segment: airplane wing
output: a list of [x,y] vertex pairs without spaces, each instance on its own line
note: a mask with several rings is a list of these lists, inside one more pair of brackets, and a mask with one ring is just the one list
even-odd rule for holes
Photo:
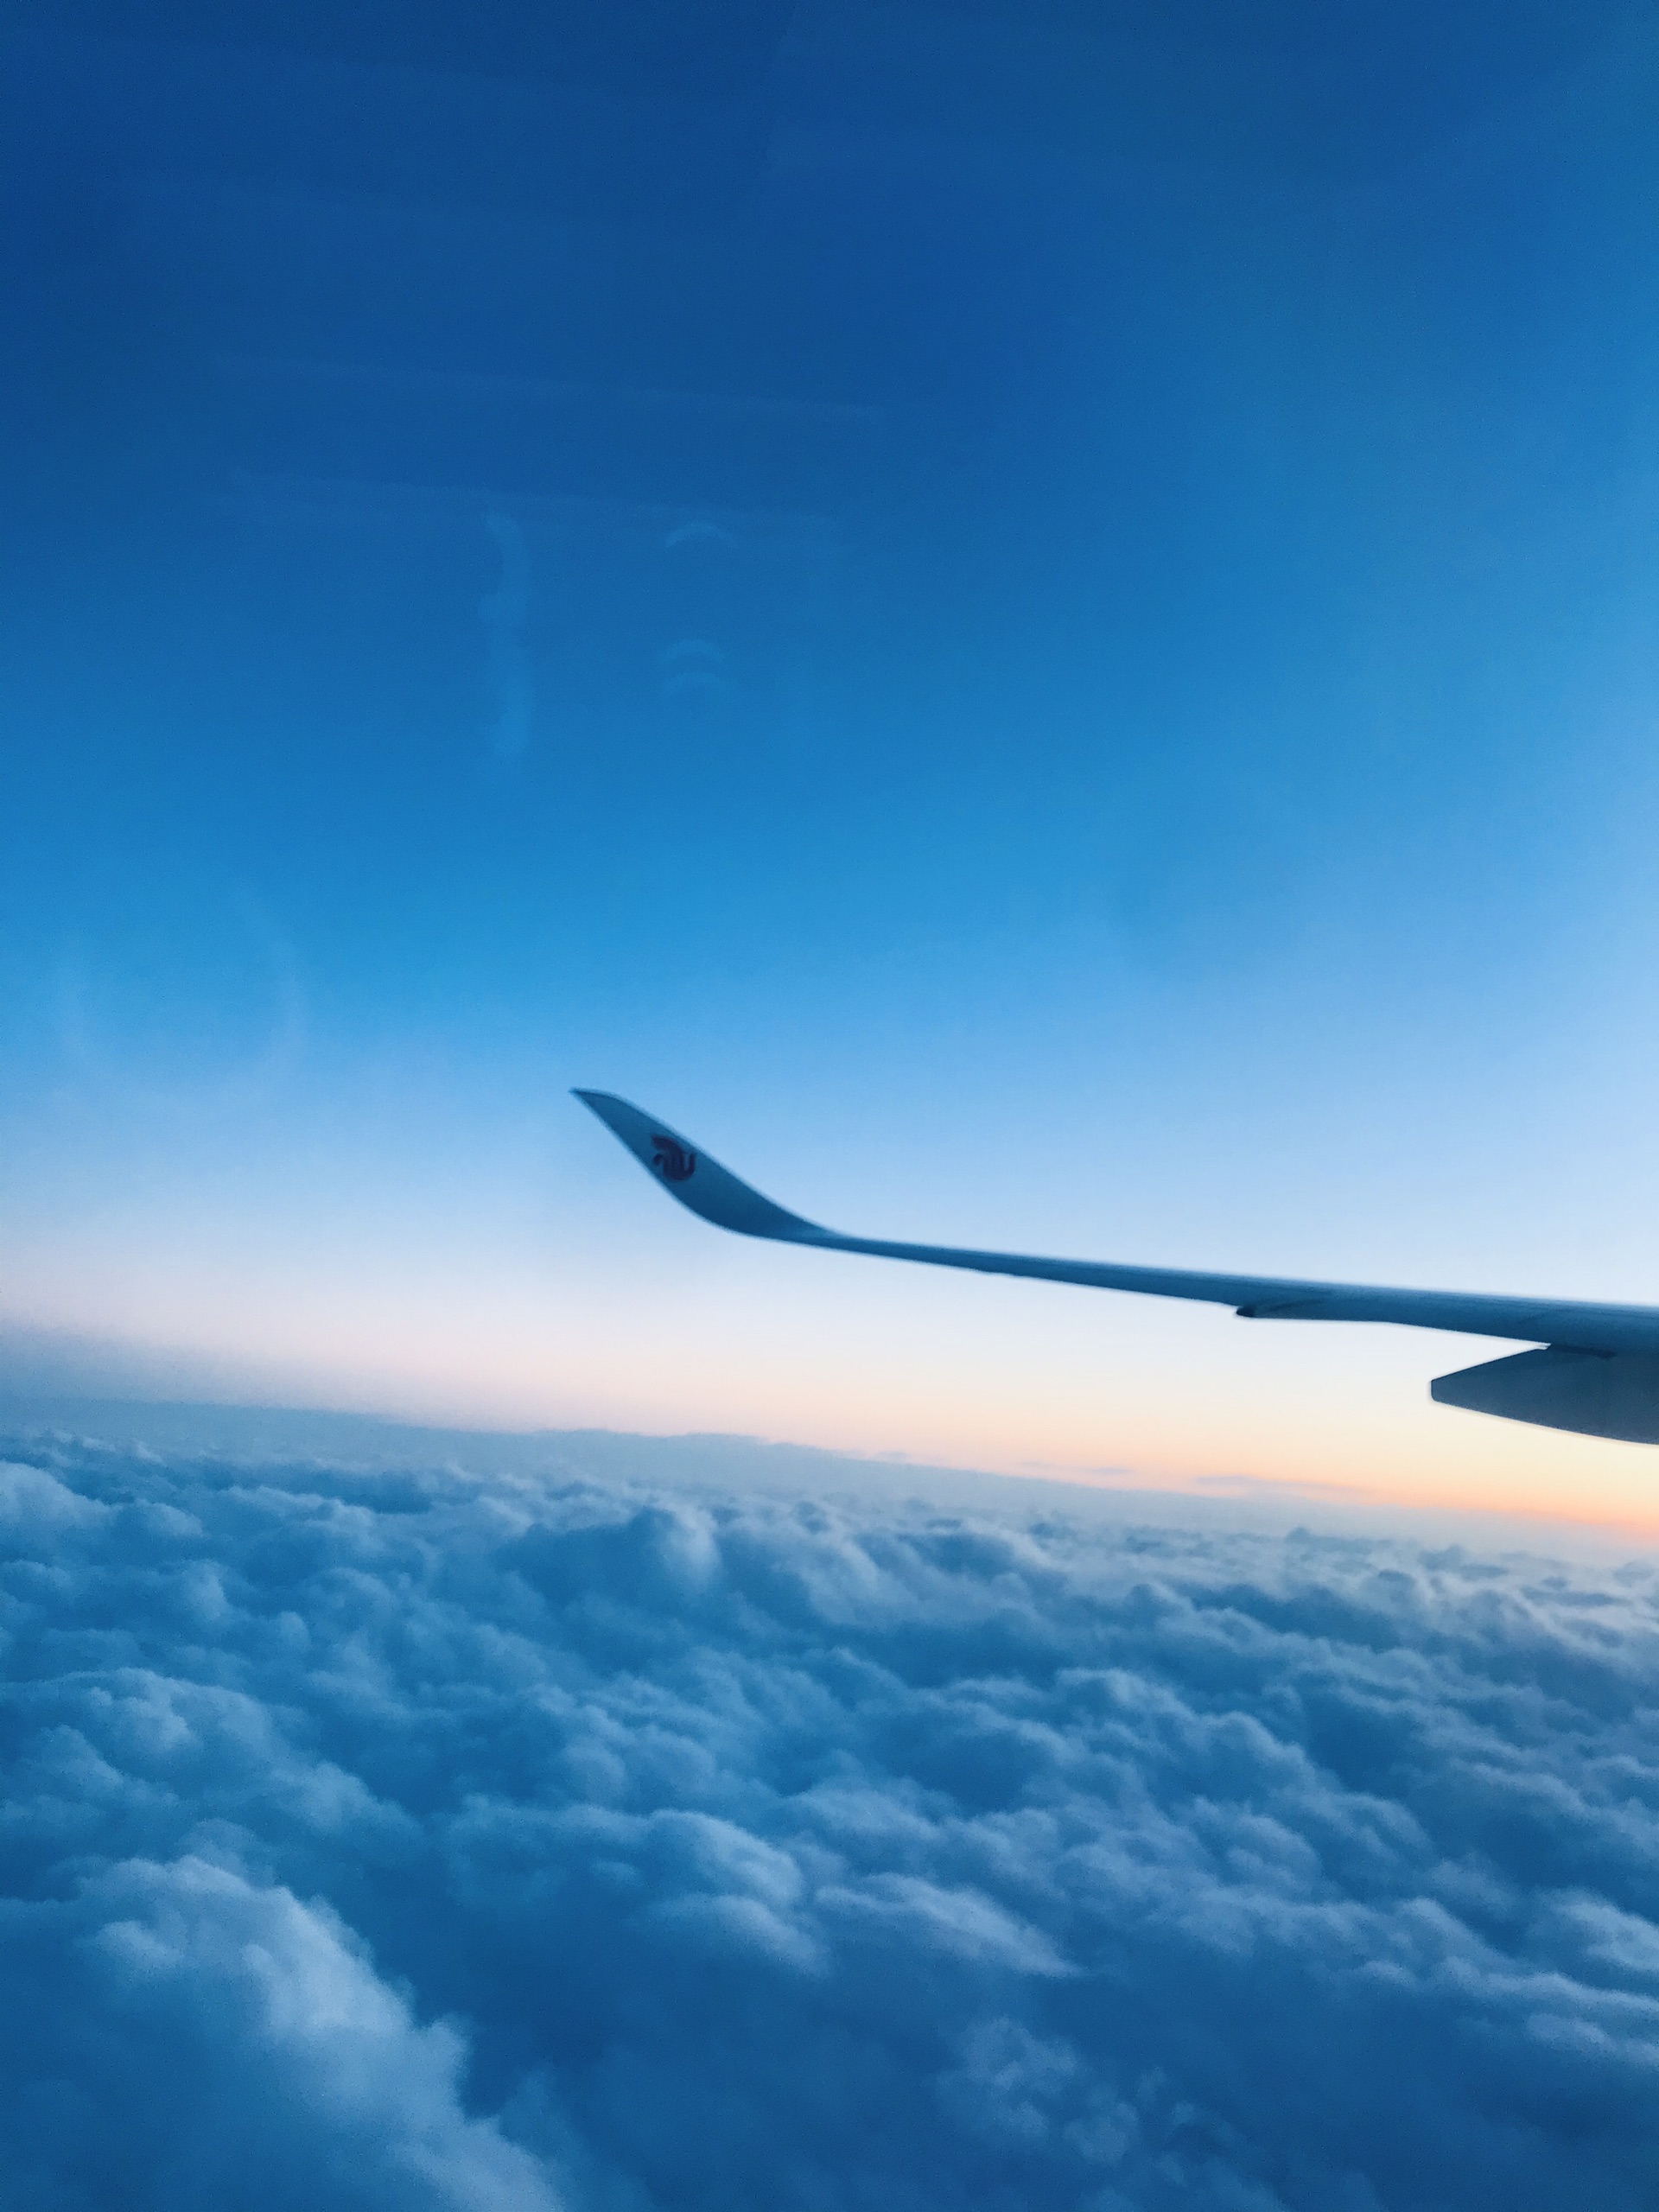
[[578,1089],[579,1097],[671,1194],[702,1219],[739,1234],[823,1249],[977,1271],[1226,1305],[1245,1319],[1377,1322],[1524,1341],[1540,1348],[1440,1377],[1430,1388],[1436,1401],[1541,1425],[1634,1441],[1659,1442],[1659,1308],[1500,1295],[1363,1286],[1036,1256],[844,1235],[796,1215],[756,1192],[660,1119],[609,1093]]

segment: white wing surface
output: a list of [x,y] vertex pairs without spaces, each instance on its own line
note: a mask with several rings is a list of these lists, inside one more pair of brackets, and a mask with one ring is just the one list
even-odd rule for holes
[[610,1094],[581,1089],[575,1093],[674,1197],[702,1219],[740,1234],[836,1250],[977,1271],[1225,1305],[1246,1319],[1377,1322],[1526,1342],[1542,1348],[1442,1377],[1431,1387],[1437,1401],[1542,1425],[1636,1441],[1659,1442],[1659,1308],[1513,1296],[1364,1286],[1011,1254],[850,1236],[806,1220],[762,1196],[661,1120]]

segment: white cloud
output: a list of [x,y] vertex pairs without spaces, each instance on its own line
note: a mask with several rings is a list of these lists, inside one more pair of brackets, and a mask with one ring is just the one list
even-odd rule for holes
[[56,1529],[93,1522],[106,1509],[79,1494],[44,1470],[16,1462],[0,1463],[0,1528],[12,1540],[35,1535],[48,1537]]
[[814,1499],[646,1479],[594,1481],[556,1443],[536,1465],[353,1472],[303,1459],[234,1464],[13,1439],[0,1482],[9,1751],[0,1840],[10,2003],[0,2015],[0,2105],[17,2207],[433,2206],[641,2212],[733,2205],[1085,2205],[1093,2212],[1482,2212],[1583,2201],[1646,2210],[1659,2158],[1659,1578],[1371,1542],[1136,1528],[1055,1508]]

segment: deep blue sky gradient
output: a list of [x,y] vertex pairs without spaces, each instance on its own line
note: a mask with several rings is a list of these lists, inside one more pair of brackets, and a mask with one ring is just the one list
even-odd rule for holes
[[[371,1257],[400,1235],[438,1333],[448,1283],[504,1262],[485,1186],[555,1300],[613,1263],[620,1194],[560,1098],[571,1081],[631,1090],[796,1199],[876,1229],[1503,1287],[1650,1297],[1659,1184],[1652,1165],[1655,39],[1623,8],[1272,9],[701,9],[237,11],[173,4],[12,11],[6,86],[6,801],[0,833],[6,1210],[22,1262],[5,1296],[14,1319],[297,1359],[309,1283],[354,1280],[359,1313],[384,1302]],[[598,1412],[751,1425],[741,1361],[704,1402],[618,1379]],[[1224,1388],[1215,1437],[1167,1440],[1170,1462],[1224,1464],[1241,1423],[1259,1473],[1290,1443]],[[940,1375],[836,1434],[938,1449]],[[754,1260],[697,1356],[710,1374],[781,1280]],[[328,1387],[385,1404],[399,1389],[365,1334]],[[697,1330],[677,1279],[639,1286],[653,1338]],[[1070,1420],[1065,1453],[1114,1459],[1124,1441],[1111,1409]],[[554,1349],[513,1401],[569,1413],[575,1381]],[[869,1275],[798,1310],[798,1335],[843,1329]],[[981,1370],[1019,1308],[982,1301],[963,1357]],[[999,1440],[1046,1390],[1013,1349]],[[767,1420],[825,1436],[821,1396],[781,1394]],[[506,1403],[460,1360],[451,1407]]]

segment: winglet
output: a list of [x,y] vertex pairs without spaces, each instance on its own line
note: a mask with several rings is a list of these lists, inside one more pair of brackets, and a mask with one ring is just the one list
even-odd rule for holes
[[663,1122],[610,1093],[577,1089],[573,1092],[674,1198],[702,1218],[720,1227],[747,1236],[801,1243],[833,1242],[833,1234],[781,1207],[737,1178]]

